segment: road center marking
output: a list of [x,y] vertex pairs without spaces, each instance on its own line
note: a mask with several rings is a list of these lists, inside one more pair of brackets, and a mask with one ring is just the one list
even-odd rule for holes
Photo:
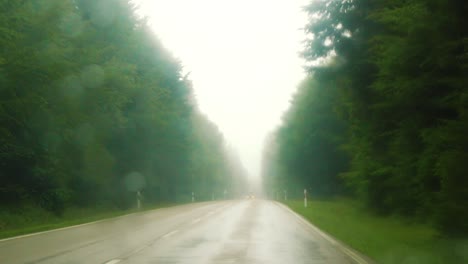
[[114,259],[112,260],[111,260],[107,262],[104,263],[106,264],[115,264],[120,262],[122,260],[118,259]]
[[148,247],[149,246],[144,245],[146,246],[143,246],[134,250],[128,255],[131,255],[129,256],[134,255],[142,251]]
[[178,230],[174,230],[174,231],[168,233],[162,236],[162,238],[166,238],[173,235],[178,232]]

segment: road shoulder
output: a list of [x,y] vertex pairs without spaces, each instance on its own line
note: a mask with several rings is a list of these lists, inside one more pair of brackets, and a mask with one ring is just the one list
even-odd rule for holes
[[340,241],[329,234],[321,230],[310,222],[287,206],[279,202],[275,201],[273,202],[281,208],[291,213],[300,223],[304,225],[308,228],[313,232],[317,234],[328,242],[344,254],[353,260],[356,264],[376,264],[373,260],[352,248],[341,241]]

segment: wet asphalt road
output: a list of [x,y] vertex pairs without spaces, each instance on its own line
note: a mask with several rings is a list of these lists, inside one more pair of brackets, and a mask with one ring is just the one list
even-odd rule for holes
[[262,200],[243,200],[218,202],[198,203],[161,209],[45,233],[0,241],[0,263],[65,263],[69,264],[80,263],[105,263],[109,264],[146,263],[184,263],[188,264],[205,263],[264,263],[299,264],[303,263],[318,264],[338,264],[365,263],[356,254],[328,239],[283,206],[275,202]]

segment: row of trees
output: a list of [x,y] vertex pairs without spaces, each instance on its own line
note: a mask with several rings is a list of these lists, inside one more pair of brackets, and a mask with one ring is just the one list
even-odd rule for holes
[[445,234],[458,235],[468,234],[468,33],[465,17],[468,7],[467,1],[424,0],[322,0],[313,2],[305,8],[311,20],[306,29],[310,36],[303,54],[309,66],[310,74],[299,88],[281,126],[270,136],[273,143],[266,146],[263,172],[266,189],[272,191],[284,185],[291,191],[305,187],[310,188],[313,194],[326,196],[352,194],[364,201],[374,212],[385,214],[400,214],[431,219]]
[[59,214],[68,206],[115,206],[126,208],[134,205],[135,189],[141,189],[146,202],[173,201],[189,201],[193,191],[199,199],[209,198],[214,191],[221,192],[225,189],[232,194],[245,185],[245,174],[237,158],[228,151],[221,133],[197,108],[190,81],[182,73],[181,63],[162,47],[143,19],[136,15],[135,8],[129,0],[28,0],[20,1],[0,0],[0,208],[17,207],[23,205],[39,206]]

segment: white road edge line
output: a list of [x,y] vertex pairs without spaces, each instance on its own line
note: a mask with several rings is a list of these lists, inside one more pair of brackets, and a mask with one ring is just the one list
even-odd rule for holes
[[[11,237],[2,239],[0,239],[0,243],[12,240],[29,237],[59,231],[85,226],[102,222],[113,220],[130,216],[138,214],[144,214],[149,213],[152,211],[164,209],[169,208],[174,206],[170,206],[168,207],[163,207],[149,210],[141,212],[137,212],[109,218],[99,220],[76,225],[54,229],[43,231],[28,234]],[[208,213],[209,214],[215,213],[213,211]]]
[[162,236],[162,238],[166,238],[173,235],[179,231],[177,230],[173,230],[175,231],[172,231]]
[[193,219],[192,224],[194,224],[198,222],[202,219],[200,218],[198,218],[194,220]]
[[363,259],[350,250],[344,247],[340,247],[341,249],[342,250],[349,256],[354,259],[357,263],[362,264],[367,264],[368,262]]
[[115,264],[120,262],[122,260],[118,259],[114,259],[112,260],[111,260],[107,262],[103,263],[106,264]]
[[369,264],[368,261],[367,261],[349,249],[344,246],[339,242],[333,238],[326,234],[318,228],[288,207],[280,203],[276,203],[278,204],[283,208],[288,210],[289,211],[299,220],[311,228],[317,233],[325,239],[332,244],[336,246],[344,253],[350,257],[354,260],[359,264]]
[[[2,239],[0,239],[0,242],[3,242],[11,240],[29,237],[53,232],[60,231],[84,226],[94,224],[101,222],[103,222],[110,219],[109,217],[109,219],[105,219],[76,225],[66,227],[55,229],[44,231],[28,234],[18,236]],[[118,216],[120,217],[115,217],[117,218],[124,217],[122,216]],[[127,216],[129,215],[125,215],[123,216]]]
[[65,227],[54,229],[44,231],[28,234],[16,236],[8,238],[0,239],[0,243],[3,242],[7,241],[12,240],[29,237],[53,232],[66,230],[69,229],[76,228],[80,227],[94,224],[107,221],[112,220],[123,218],[138,214],[145,214],[155,210],[164,209],[168,207],[160,207],[162,208],[158,208],[146,211],[132,213],[119,216],[115,217],[107,218],[91,222],[75,225]]

